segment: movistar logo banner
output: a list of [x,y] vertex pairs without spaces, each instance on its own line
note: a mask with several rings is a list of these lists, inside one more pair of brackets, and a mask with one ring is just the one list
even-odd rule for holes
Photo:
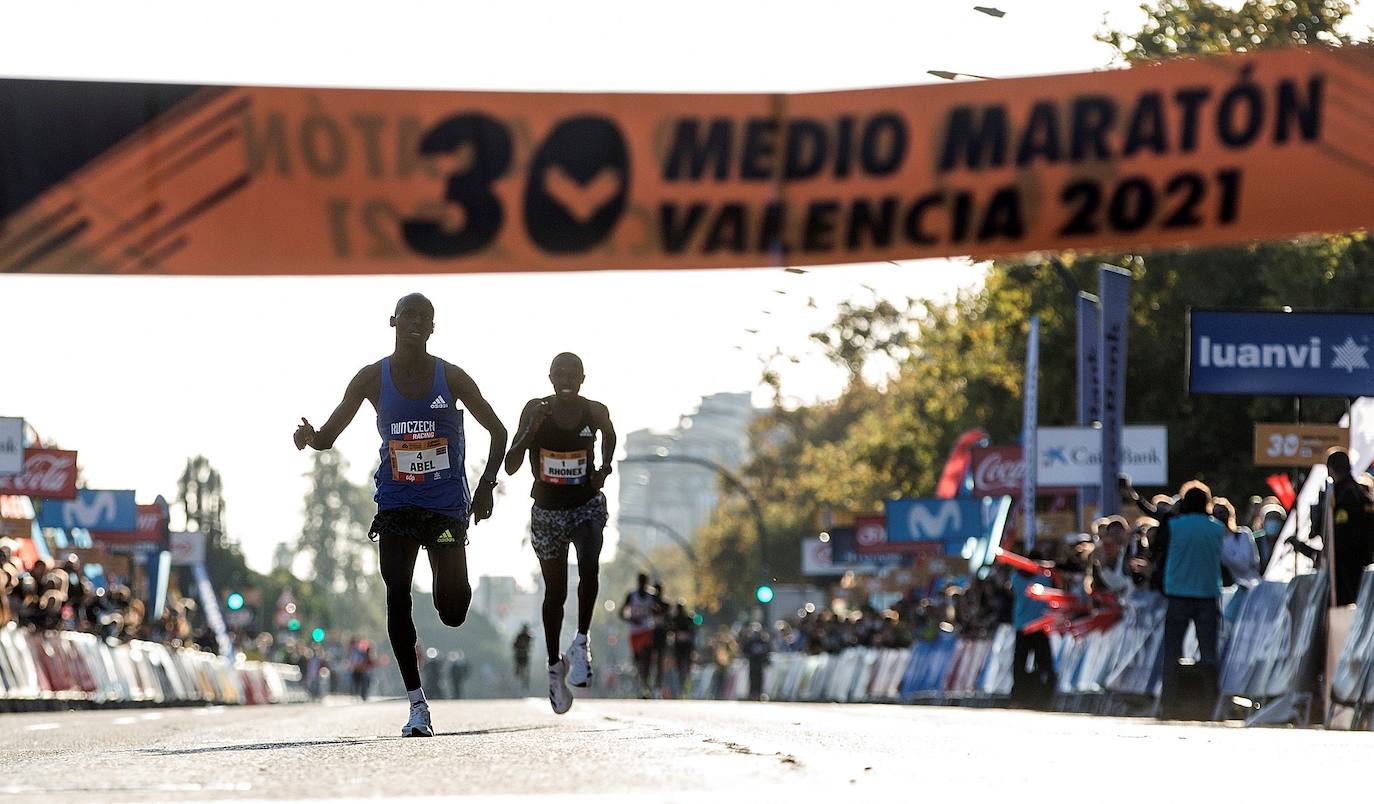
[[1374,372],[1368,360],[1374,334],[1374,314],[1334,312],[1326,313],[1234,312],[1195,311],[1190,314],[1189,392],[1201,394],[1311,395],[1356,396],[1374,393]]

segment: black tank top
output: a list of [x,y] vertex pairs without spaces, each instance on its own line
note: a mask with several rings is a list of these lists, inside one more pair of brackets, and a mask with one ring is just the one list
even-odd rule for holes
[[[595,468],[592,459],[597,427],[593,424],[590,403],[585,400],[578,400],[581,410],[573,426],[567,429],[560,426],[552,412],[544,419],[531,445],[529,457],[534,480],[530,496],[541,509],[564,510],[578,507],[592,499],[598,493],[591,485],[591,475]],[[543,399],[552,406],[555,400],[553,396]]]

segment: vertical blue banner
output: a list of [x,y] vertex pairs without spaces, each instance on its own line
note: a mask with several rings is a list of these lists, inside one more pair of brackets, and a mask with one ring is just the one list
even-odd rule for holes
[[1119,513],[1120,504],[1119,495],[1115,494],[1121,463],[1120,449],[1124,418],[1131,274],[1127,271],[1114,266],[1102,265],[1100,269],[1099,295],[1101,307],[1101,336],[1098,357],[1101,368],[1101,410],[1102,433],[1101,487],[1099,515],[1104,516]]
[[[1030,319],[1026,356],[1025,379],[1023,387],[1023,421],[1022,444],[1024,456],[1038,456],[1037,438],[1038,420],[1038,377],[1040,320],[1037,314]],[[1037,461],[1032,458],[1026,459],[1022,485],[1023,527],[1023,536],[1027,552],[1033,548],[1035,540],[1035,506],[1037,482]]]
[[[1102,377],[1099,358],[1101,331],[1100,309],[1098,298],[1085,292],[1080,292],[1077,301],[1077,359],[1078,425],[1089,426],[1101,420],[1101,383]],[[1083,486],[1078,489],[1079,494],[1078,515],[1080,528],[1085,528],[1086,524],[1083,520],[1087,505],[1097,506],[1099,493],[1097,486]]]

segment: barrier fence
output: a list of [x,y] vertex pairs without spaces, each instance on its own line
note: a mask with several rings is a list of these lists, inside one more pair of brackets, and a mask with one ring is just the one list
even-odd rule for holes
[[[995,705],[1007,702],[1011,692],[1015,634],[1010,625],[1001,625],[991,638],[972,639],[946,632],[906,649],[851,648],[834,654],[773,653],[765,670],[762,691],[770,700],[809,702],[890,702],[973,705]],[[1227,716],[1231,701],[1242,698],[1249,723],[1309,721],[1322,645],[1320,627],[1327,603],[1327,575],[1315,572],[1287,581],[1267,581],[1221,602],[1230,615],[1224,627],[1215,717]],[[1082,635],[1050,635],[1058,676],[1056,709],[1111,714],[1149,714],[1157,711],[1161,674],[1161,652],[1166,599],[1152,592],[1140,592],[1123,604],[1121,620],[1111,628]],[[1331,704],[1354,710],[1352,727],[1369,727],[1374,708],[1374,571],[1366,571],[1348,637],[1344,640],[1332,676]],[[739,658],[725,667],[705,665],[694,670],[691,698],[743,700],[749,696],[749,664]],[[1196,641],[1190,632],[1184,654],[1196,656]]]
[[202,703],[248,705],[308,701],[299,668],[291,665],[259,661],[233,661],[194,648],[171,648],[158,643],[142,641],[119,642],[80,632],[32,631],[10,624],[0,628],[0,711],[69,707],[133,705],[144,706]]

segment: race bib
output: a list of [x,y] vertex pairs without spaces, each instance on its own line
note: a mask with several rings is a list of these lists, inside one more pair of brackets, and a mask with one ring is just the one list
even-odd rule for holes
[[540,478],[544,483],[560,485],[586,484],[588,476],[588,465],[587,452],[583,450],[567,452],[556,452],[540,448]]
[[441,479],[450,466],[447,438],[432,438],[412,441],[389,440],[389,448],[393,480],[400,482],[414,482],[419,483]]

